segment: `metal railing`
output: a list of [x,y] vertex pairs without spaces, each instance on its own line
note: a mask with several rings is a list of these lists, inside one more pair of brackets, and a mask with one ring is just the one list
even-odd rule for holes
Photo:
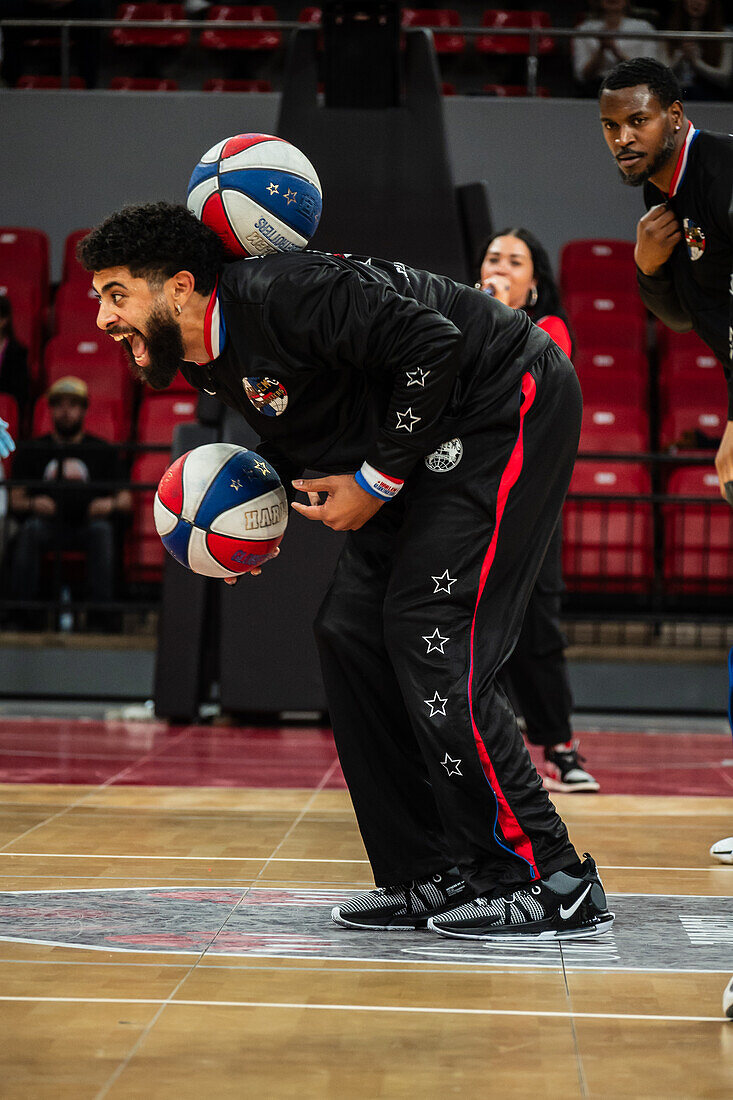
[[[119,30],[189,30],[201,34],[211,30],[220,33],[242,30],[291,32],[300,29],[320,30],[320,24],[281,20],[266,21],[162,20],[135,20],[99,19],[95,20],[33,19],[0,19],[0,28],[23,29],[50,29],[60,32],[60,71],[62,87],[68,88],[70,75],[71,32],[76,29]],[[537,79],[541,39],[549,38],[566,40],[599,38],[599,32],[563,27],[499,27],[459,25],[455,27],[402,27],[401,32],[408,33],[423,31],[438,36],[463,36],[470,39],[486,36],[495,37],[521,37],[528,39],[527,70],[527,88],[529,97],[537,94]],[[617,37],[632,37],[636,40],[663,41],[733,42],[733,32],[649,31],[635,31],[626,33],[620,32]]]

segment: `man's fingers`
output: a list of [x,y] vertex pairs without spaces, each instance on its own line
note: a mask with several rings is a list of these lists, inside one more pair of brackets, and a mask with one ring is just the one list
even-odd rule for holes
[[314,492],[308,492],[307,494],[311,505],[317,505],[321,504],[321,499],[319,494]]
[[302,515],[311,520],[323,520],[323,516],[325,505],[321,504],[304,505],[297,502],[292,502],[291,507]]
[[297,479],[292,481],[293,487],[300,491],[309,492],[329,491],[332,487],[333,483],[330,477],[310,479]]

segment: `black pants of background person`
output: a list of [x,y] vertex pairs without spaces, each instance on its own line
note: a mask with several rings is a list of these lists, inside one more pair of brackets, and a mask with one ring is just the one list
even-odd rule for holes
[[[108,519],[100,518],[69,524],[53,517],[32,516],[22,522],[15,541],[10,578],[10,595],[13,600],[38,600],[41,592],[41,573],[44,555],[50,550],[78,550],[86,553],[84,598],[91,603],[107,603],[112,600],[114,589],[114,527]],[[93,620],[100,615],[98,611],[90,614]]]
[[377,885],[389,885],[425,877],[456,864],[477,892],[484,893],[515,886],[576,862],[576,854],[530,760],[511,706],[495,678],[517,641],[526,605],[558,519],[573,467],[581,422],[581,393],[570,362],[556,347],[547,350],[504,403],[492,409],[482,430],[462,436],[462,460],[447,472],[434,472],[421,462],[401,493],[360,530],[350,533],[315,627],[338,752]]
[[561,597],[564,590],[562,575],[562,543],[561,528],[559,524],[552,537],[528,604],[518,641],[501,674],[501,681],[517,712],[524,718],[528,739],[532,744],[548,748],[573,739],[570,717],[573,702],[565,656],[566,640],[560,628]]
[[[52,40],[60,37],[60,30],[39,26],[38,30],[27,28],[3,28],[3,41],[2,78],[10,88],[15,86],[19,77],[26,73],[46,72],[38,65],[44,65],[55,74],[62,72],[59,47],[49,46],[42,54],[38,47],[29,48],[26,43],[32,40]],[[74,0],[59,7],[36,4],[29,0],[1,0],[0,15],[7,19],[91,20],[111,17],[111,6],[98,0]],[[80,28],[71,30],[70,37],[72,44],[72,71],[78,72],[89,88],[96,87],[100,62],[100,32],[94,29]]]

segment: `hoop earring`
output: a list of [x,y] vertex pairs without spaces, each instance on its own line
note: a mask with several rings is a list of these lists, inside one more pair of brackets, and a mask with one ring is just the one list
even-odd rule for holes
[[526,304],[531,308],[535,306],[538,300],[538,294],[537,287],[533,286],[530,290],[529,296]]

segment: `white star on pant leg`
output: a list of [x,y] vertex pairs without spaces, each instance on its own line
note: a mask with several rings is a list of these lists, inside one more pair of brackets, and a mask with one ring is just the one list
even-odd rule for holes
[[423,640],[425,640],[427,644],[427,654],[431,653],[434,650],[444,654],[443,646],[450,638],[441,636],[437,627],[436,627],[432,635],[428,636],[422,636]]
[[430,373],[430,370],[424,370],[421,368],[417,368],[412,371],[407,371],[406,376],[409,380],[407,387],[415,385],[425,388],[425,380]]
[[433,717],[437,714],[446,716],[445,706],[447,702],[447,698],[441,698],[436,690],[433,698],[424,700],[424,701],[430,708],[430,713],[429,717]]
[[455,775],[462,776],[462,772],[460,771],[461,759],[451,759],[446,751],[445,758],[440,762],[446,769],[448,776]]
[[432,579],[435,583],[434,595],[444,591],[446,594],[450,594],[451,587],[458,579],[450,578],[447,568],[441,576],[433,576]]
[[396,411],[397,420],[396,429],[402,428],[411,433],[412,431],[413,425],[422,419],[412,413],[411,407],[409,407],[403,412]]

